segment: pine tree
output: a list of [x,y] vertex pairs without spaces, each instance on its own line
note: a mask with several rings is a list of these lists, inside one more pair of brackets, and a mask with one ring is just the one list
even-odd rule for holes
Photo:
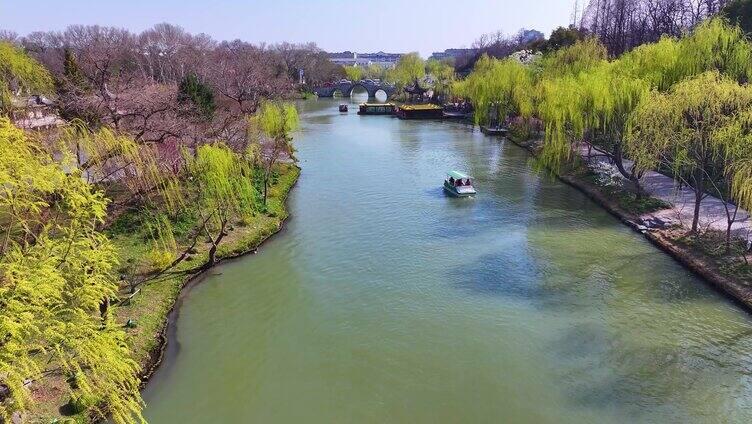
[[191,102],[200,112],[203,117],[208,120],[212,118],[216,108],[213,91],[206,85],[200,82],[195,74],[190,73],[181,82],[179,86],[178,100],[181,102]]

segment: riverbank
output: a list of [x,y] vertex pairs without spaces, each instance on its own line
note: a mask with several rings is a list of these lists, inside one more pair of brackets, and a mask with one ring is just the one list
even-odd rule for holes
[[[634,203],[633,192],[623,186],[598,184],[598,179],[593,167],[584,161],[579,165],[554,174],[559,180],[578,190],[636,232],[640,233],[654,245],[669,255],[685,267],[727,295],[746,310],[752,313],[752,276],[749,264],[743,255],[738,257],[716,251],[711,253],[702,247],[702,237],[694,237],[680,221],[674,221],[663,227],[652,227],[644,225],[658,218],[664,219],[669,216],[682,216],[683,209],[656,197],[648,197]],[[538,155],[541,145],[541,140],[522,141],[508,138],[508,140],[525,149],[534,157]],[[743,244],[743,240],[736,239],[736,245]]]
[[[151,296],[147,293],[127,307],[118,310],[119,322],[135,319],[141,328],[146,324],[147,328],[133,333],[132,337],[141,368],[142,388],[160,365],[168,342],[166,332],[169,325],[169,317],[176,305],[182,291],[188,284],[211,270],[211,269],[181,275],[182,269],[175,270],[175,277],[168,277],[171,282],[167,284],[173,289],[166,292],[156,290],[157,296]],[[269,188],[268,209],[266,214],[257,216],[253,221],[233,228],[218,249],[216,266],[224,261],[254,252],[260,245],[282,229],[288,214],[285,202],[290,191],[294,186],[300,174],[300,168],[295,165],[285,165],[276,184]],[[207,259],[208,245],[203,251],[199,250],[190,261],[184,263],[183,268],[193,268]],[[156,310],[151,308],[155,303],[159,306]],[[157,337],[148,337],[153,333]]]
[[[114,309],[115,320],[126,328],[133,359],[140,365],[142,386],[160,365],[167,342],[166,332],[169,323],[168,319],[180,297],[182,290],[191,282],[211,270],[196,269],[208,259],[209,244],[200,243],[187,259],[170,271],[139,284],[136,293],[131,297],[123,295],[119,306]],[[292,163],[280,166],[277,181],[270,187],[267,211],[245,222],[236,222],[217,250],[217,263],[249,253],[253,253],[261,244],[282,229],[288,214],[286,207],[287,196],[296,183],[300,174],[300,168]],[[124,224],[120,229],[116,228],[110,236],[117,247],[121,258],[121,279],[132,281],[143,279],[150,271],[151,244],[144,241],[141,231]],[[62,376],[50,376],[42,383],[32,387],[33,396],[37,399],[37,407],[28,418],[33,422],[49,422],[61,416],[86,421],[84,416],[69,409],[67,384]],[[178,250],[185,247],[178,243]]]

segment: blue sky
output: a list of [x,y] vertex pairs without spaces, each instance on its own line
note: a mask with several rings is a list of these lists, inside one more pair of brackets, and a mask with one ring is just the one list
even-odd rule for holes
[[95,24],[124,27],[137,32],[162,21],[177,24],[194,33],[204,32],[217,39],[241,39],[252,42],[313,41],[327,51],[349,50],[363,52],[383,50],[393,52],[419,51],[424,57],[434,51],[454,47],[467,47],[481,34],[502,30],[506,33],[514,33],[522,27],[537,29],[547,34],[556,26],[568,24],[575,0],[379,0],[375,1],[307,0],[240,1],[220,0],[119,0],[0,0],[0,29],[8,29],[23,34],[36,30],[59,30],[70,24]]

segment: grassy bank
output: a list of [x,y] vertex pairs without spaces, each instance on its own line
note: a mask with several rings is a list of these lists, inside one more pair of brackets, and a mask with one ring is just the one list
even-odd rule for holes
[[[152,249],[147,230],[141,223],[138,215],[124,214],[113,223],[107,231],[119,250],[120,260],[121,296],[114,312],[117,322],[126,328],[133,358],[141,365],[141,377],[147,379],[159,364],[165,342],[164,335],[168,316],[186,283],[199,274],[198,268],[207,261],[210,244],[200,242],[184,261],[169,271],[159,275],[153,275],[162,260]],[[216,257],[220,260],[238,256],[253,251],[265,240],[280,230],[288,215],[285,204],[287,196],[299,177],[300,170],[296,165],[287,164],[279,166],[269,192],[269,197],[266,210],[255,215],[252,219],[236,220],[229,229],[229,234],[219,246]],[[36,408],[28,417],[30,422],[88,422],[87,417],[69,407],[68,383],[60,376],[52,375],[32,387],[33,394],[38,401]],[[189,228],[195,224],[196,216],[181,216],[174,224],[177,241],[177,254],[189,247],[188,242],[180,237],[182,227]]]

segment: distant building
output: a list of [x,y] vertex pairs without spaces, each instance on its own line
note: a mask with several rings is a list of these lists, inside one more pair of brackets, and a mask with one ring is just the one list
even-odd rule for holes
[[447,49],[442,52],[435,52],[428,58],[431,59],[441,60],[448,59],[456,59],[461,57],[465,57],[474,55],[477,51],[477,49],[461,48],[450,48],[452,49]]
[[521,44],[526,44],[535,42],[545,40],[545,36],[542,32],[532,29],[526,29],[522,28],[518,33],[516,37],[516,41]]
[[337,64],[345,66],[360,66],[364,67],[376,64],[386,69],[393,68],[396,64],[396,63],[403,54],[399,53],[387,53],[383,52],[371,53],[360,53],[345,51],[346,52],[329,53],[329,57],[331,61]]

